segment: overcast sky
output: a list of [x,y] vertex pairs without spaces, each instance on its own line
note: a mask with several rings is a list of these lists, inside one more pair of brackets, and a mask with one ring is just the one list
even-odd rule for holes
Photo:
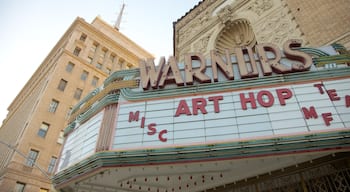
[[7,113],[7,108],[28,80],[71,24],[78,16],[83,18],[90,23],[99,14],[104,21],[113,25],[117,17],[123,2],[126,4],[120,31],[125,35],[158,58],[161,56],[168,56],[172,54],[172,38],[173,34],[172,29],[172,24],[197,4],[201,0],[89,0],[58,0],[54,1],[42,0],[0,0],[0,62],[1,66],[0,75],[0,125]]

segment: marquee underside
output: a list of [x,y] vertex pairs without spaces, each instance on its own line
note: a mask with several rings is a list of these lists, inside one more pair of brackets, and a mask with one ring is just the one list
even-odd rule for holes
[[334,159],[345,155],[337,152],[349,150],[335,150],[317,151],[308,153],[275,155],[250,158],[244,158],[220,160],[214,161],[155,164],[129,166],[111,165],[94,169],[85,174],[78,175],[68,183],[62,183],[61,189],[65,191],[89,191],[93,192],[102,191],[116,191],[120,192],[135,191],[169,191],[203,191],[208,189],[232,187],[239,183],[246,182],[251,179],[257,179],[266,175],[272,176],[282,173],[288,174],[299,167],[310,167],[315,166],[319,159],[325,158],[327,156]]

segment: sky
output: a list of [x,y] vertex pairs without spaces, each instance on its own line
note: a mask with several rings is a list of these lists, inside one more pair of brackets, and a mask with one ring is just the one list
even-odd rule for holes
[[121,24],[120,31],[121,32],[146,50],[153,54],[157,58],[163,56],[167,57],[173,53],[173,22],[182,17],[187,12],[197,4],[201,0],[58,0],[54,1],[40,0],[0,0],[0,63],[1,67],[0,74],[0,124],[7,114],[7,108],[54,46],[77,17],[83,17],[89,24],[98,15],[109,24],[113,25],[117,18],[123,2],[126,4]]

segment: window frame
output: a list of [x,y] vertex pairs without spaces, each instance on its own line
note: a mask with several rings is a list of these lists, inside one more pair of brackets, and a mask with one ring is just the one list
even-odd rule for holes
[[116,56],[116,55],[112,53],[112,55],[111,53],[109,59],[111,63],[114,63]]
[[31,167],[33,167],[35,164],[36,160],[37,160],[39,155],[39,151],[34,149],[30,149],[30,150],[26,159],[26,161],[25,165]]
[[53,173],[57,162],[57,158],[58,157],[52,156],[49,163],[48,167],[47,172],[51,174],[52,173]]
[[59,105],[59,101],[54,99],[52,99],[50,103],[49,110],[48,111],[52,113],[55,113],[56,112]]
[[57,89],[63,92],[65,89],[68,83],[68,81],[64,79],[61,79],[58,85]]
[[62,145],[64,142],[64,132],[62,129],[59,134],[59,137],[57,139],[57,143]]
[[79,39],[81,41],[85,42],[86,38],[87,40],[87,35],[84,33],[82,33]]
[[99,78],[97,76],[93,76],[91,83],[92,86],[96,87],[99,81]]
[[75,66],[75,64],[71,62],[68,62],[67,66],[66,67],[66,71],[70,73],[71,72],[72,72]]
[[[39,129],[37,133],[38,136],[44,138],[46,137],[48,130],[49,130],[50,124],[46,123],[47,122],[42,122],[42,124],[41,124]],[[44,127],[43,127],[43,125],[46,126],[48,127]],[[44,129],[46,128],[46,130]]]
[[98,61],[95,66],[96,68],[101,70],[103,66],[103,64],[99,63]]
[[90,49],[92,52],[96,52],[97,48],[99,45],[97,42],[94,42],[90,48]]
[[83,71],[81,74],[80,79],[84,81],[86,81],[88,77],[89,73],[88,71],[84,70]]
[[26,183],[21,182],[17,181],[15,187],[15,192],[24,192],[25,191]]
[[76,89],[74,93],[74,96],[73,97],[78,100],[80,100],[83,92],[83,89],[77,88]]
[[73,55],[78,56],[79,56],[80,53],[82,49],[81,48],[77,46],[77,48],[76,46],[73,52]]

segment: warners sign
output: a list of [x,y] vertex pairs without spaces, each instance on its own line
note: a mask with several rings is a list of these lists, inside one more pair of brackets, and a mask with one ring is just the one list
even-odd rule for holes
[[[170,83],[175,83],[179,86],[192,85],[195,78],[200,83],[209,83],[213,81],[218,82],[218,71],[220,70],[228,80],[235,80],[231,55],[226,51],[225,59],[224,59],[214,51],[211,51],[211,78],[206,71],[206,62],[204,56],[199,53],[190,53],[185,55],[183,74],[174,57],[170,56],[166,65],[164,56],[160,59],[158,67],[156,68],[153,59],[141,60],[140,67],[141,86],[145,91],[151,87],[154,89],[161,88]],[[255,46],[258,57],[258,61],[261,65],[260,68],[263,76],[267,76],[272,74],[272,72],[279,74],[305,71],[309,70],[312,64],[312,60],[311,56],[303,52],[293,49],[301,46],[301,40],[287,40],[283,46],[283,52],[288,60],[297,61],[297,63],[292,63],[290,67],[283,64],[281,64],[282,54],[279,48],[275,44],[267,43],[259,44]],[[244,78],[259,77],[259,72],[254,53],[252,47],[236,47],[234,50],[240,77]],[[271,52],[275,56],[272,58],[268,58],[268,52]],[[193,61],[199,62],[199,66],[195,67],[193,65]],[[245,57],[249,57],[249,65],[245,62]]]

